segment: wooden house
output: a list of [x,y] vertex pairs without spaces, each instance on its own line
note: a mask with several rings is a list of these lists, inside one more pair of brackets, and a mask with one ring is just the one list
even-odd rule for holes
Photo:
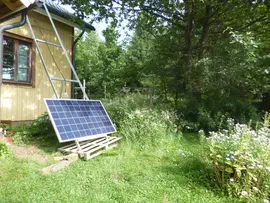
[[[44,8],[41,0],[36,1],[32,0],[0,0],[0,33],[2,38],[0,62],[0,122],[12,124],[18,122],[23,122],[32,120],[45,113],[45,107],[43,98],[51,98],[55,96],[46,72],[43,66],[40,54],[38,52],[28,25],[23,18],[27,15],[30,21],[36,36],[40,41],[39,46],[45,62],[46,62],[50,76],[61,78],[65,78],[67,80],[72,78],[72,72],[61,48],[56,46],[51,45],[58,44],[58,40]],[[64,46],[72,60],[74,56],[74,49],[75,45],[74,41],[78,41],[74,37],[74,28],[78,28],[82,30],[94,30],[94,27],[80,19],[75,17],[59,5],[51,1],[47,0],[45,2],[61,38]],[[57,91],[63,90],[67,92],[66,97],[71,98],[72,92],[72,87],[71,83],[58,81],[53,81]],[[22,23],[14,28],[3,30],[4,26],[17,24]]]

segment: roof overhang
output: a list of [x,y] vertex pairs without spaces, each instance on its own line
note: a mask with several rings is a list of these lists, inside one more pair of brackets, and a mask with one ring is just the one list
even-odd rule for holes
[[[72,20],[69,20],[58,15],[56,15],[53,13],[51,13],[51,17],[55,20],[67,25],[69,25],[69,26],[77,28],[82,29],[83,26],[71,21]],[[37,8],[37,7],[32,10],[35,12],[41,14],[45,16],[47,16],[46,11],[44,9],[40,8]]]
[[81,29],[85,29],[94,31],[95,29],[93,26],[81,19],[75,16],[61,8],[61,6],[52,4],[51,1],[45,0],[0,0],[0,22],[2,22],[9,18],[18,14],[23,10],[26,9],[32,10],[37,13],[47,16],[47,14],[43,6],[43,1],[45,1],[52,17],[55,20],[73,27]]
[[34,3],[35,3],[35,0],[0,0],[0,18],[2,18],[17,12],[26,8],[27,8]]

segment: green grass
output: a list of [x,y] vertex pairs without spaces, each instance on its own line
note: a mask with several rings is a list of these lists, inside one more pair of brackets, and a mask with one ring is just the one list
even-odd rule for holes
[[[194,134],[187,134],[182,138],[169,138],[163,141],[157,146],[151,147],[147,145],[143,146],[122,141],[120,147],[109,151],[100,156],[88,161],[76,161],[63,170],[47,176],[41,176],[38,171],[46,165],[34,161],[24,160],[18,160],[12,157],[0,161],[0,202],[65,202],[165,202],[233,202],[212,188],[209,178],[211,171],[205,159],[201,157],[203,151]],[[43,150],[49,155],[51,150]]]

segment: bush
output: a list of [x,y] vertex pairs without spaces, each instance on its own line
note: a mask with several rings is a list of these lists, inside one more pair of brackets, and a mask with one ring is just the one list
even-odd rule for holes
[[38,117],[37,119],[33,120],[31,124],[29,125],[22,125],[15,127],[14,128],[15,133],[13,137],[13,138],[15,141],[15,142],[19,143],[23,142],[26,143],[30,141],[38,139],[40,140],[44,140],[49,139],[53,137],[55,137],[55,132],[50,120],[50,119],[47,113],[42,114],[44,115]]
[[119,135],[124,138],[124,139],[133,143],[137,143],[150,145],[155,144],[165,137],[177,131],[176,121],[177,119],[175,114],[170,111],[156,110],[154,111],[150,109],[149,101],[145,95],[139,94],[133,94],[129,94],[124,97],[104,102],[105,106],[112,121],[115,125],[117,129]]
[[4,158],[10,154],[10,151],[8,147],[6,142],[0,140],[0,157],[3,157]]
[[117,97],[116,99],[110,100],[106,100],[105,99],[104,104],[109,115],[111,119],[115,125],[118,129],[121,128],[123,121],[127,119],[128,115],[128,113],[131,113],[138,109],[145,109],[150,108],[149,101],[149,99],[147,99],[147,96],[137,93],[131,93],[133,94],[128,94],[121,97]]
[[209,156],[212,161],[214,169],[214,175],[216,183],[230,195],[238,197],[245,201],[256,201],[264,199],[269,199],[270,195],[270,147],[269,149],[270,141],[270,116],[266,115],[263,123],[257,126],[256,130],[253,130],[249,125],[235,124],[233,119],[228,120],[228,130],[224,130],[217,132],[210,132],[210,137],[205,139],[209,150]]
[[146,109],[142,109],[140,110],[134,110],[136,111],[126,113],[126,119],[122,123],[119,134],[127,140],[135,143],[135,142],[151,144],[155,144],[159,141],[168,136],[176,131],[176,127],[173,115],[169,112],[165,111],[153,111]]
[[55,132],[53,126],[49,117],[48,113],[44,113],[43,115],[38,117],[37,119],[33,120],[30,126],[30,132],[33,137],[45,139],[46,138],[54,137],[55,136]]
[[[180,123],[180,124],[184,132],[189,131],[197,132],[199,129],[203,129],[207,134],[211,131],[218,131],[226,126],[226,120],[231,117],[235,119],[238,123],[246,123],[250,121],[250,120],[254,121],[253,125],[256,125],[256,121],[260,120],[263,114],[253,105],[251,101],[246,101],[246,99],[220,97],[220,95],[211,95],[211,94],[197,100],[188,97],[183,99],[183,101],[179,103],[178,115],[184,122]],[[187,125],[182,124],[187,122]]]

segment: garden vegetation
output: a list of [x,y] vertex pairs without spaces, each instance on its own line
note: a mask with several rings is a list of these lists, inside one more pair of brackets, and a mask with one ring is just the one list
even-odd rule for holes
[[[46,202],[50,199],[61,202],[225,202],[270,202],[270,132],[269,128],[270,70],[269,5],[268,1],[232,1],[192,0],[176,1],[136,0],[132,1],[104,0],[87,1],[77,0],[62,0],[62,3],[69,4],[80,17],[91,15],[93,21],[107,20],[108,28],[103,32],[105,40],[100,39],[96,33],[87,33],[77,45],[76,62],[76,69],[80,78],[86,80],[86,89],[90,98],[103,100],[106,108],[117,129],[116,135],[123,138],[119,148],[87,162],[78,161],[72,164],[66,169],[47,177],[41,177],[37,171],[45,165],[32,161],[18,160],[12,156],[7,156],[8,152],[7,144],[0,142],[0,201],[9,202]],[[47,114],[45,114],[28,125],[20,126],[9,130],[14,132],[13,139],[15,143],[32,144],[39,146],[47,156],[52,157],[59,145]],[[119,28],[123,29],[122,22],[134,33],[125,40],[119,41]],[[75,96],[82,99],[82,94],[76,91]]]

